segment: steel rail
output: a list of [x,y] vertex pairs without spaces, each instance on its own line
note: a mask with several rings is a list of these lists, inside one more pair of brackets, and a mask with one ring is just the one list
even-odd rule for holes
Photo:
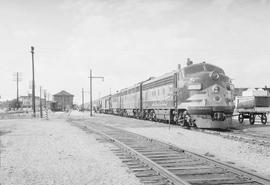
[[266,184],[264,185],[270,184],[270,179],[267,178],[258,174],[250,172],[246,170],[241,169],[227,164],[222,162],[218,161],[215,160],[202,155],[187,151],[186,152],[186,153],[194,156],[197,157],[203,158],[208,161],[215,164],[227,169],[228,170],[239,175],[242,175],[252,179],[259,183]]
[[[211,163],[213,163],[229,170],[234,173],[238,174],[241,173],[240,175],[243,175],[251,178],[255,180],[260,183],[265,184],[270,184],[270,179],[253,172],[249,172],[249,171],[238,168],[230,165],[223,162],[212,159],[203,155],[197,154],[196,153],[181,149],[175,145],[163,142],[155,139],[149,138],[146,137],[141,135],[124,130],[122,131],[127,132],[131,134],[137,135],[138,137],[142,137],[148,140],[150,139],[153,142],[159,143],[163,145],[168,145],[170,149],[172,149],[176,151],[183,151],[187,154],[194,156],[198,158],[202,158]],[[107,126],[105,127],[109,127],[111,126]],[[111,127],[114,129],[117,129],[115,128]]]
[[[147,140],[160,145],[165,146],[172,150],[180,152],[184,152],[188,155],[195,158],[202,159],[211,164],[215,166],[220,167],[230,172],[243,177],[258,182],[256,183],[266,184],[270,184],[270,179],[267,178],[260,175],[256,173],[241,169],[238,168],[223,162],[217,161],[208,157],[185,150],[181,149],[175,145],[167,143],[157,140],[140,135],[135,133],[110,126],[106,125],[97,125],[100,127],[101,126],[102,129],[108,129],[115,132],[116,131],[125,133]],[[177,184],[179,177],[175,175],[170,172],[138,152],[125,144],[121,141],[117,140],[105,133],[106,131],[101,132],[94,128],[87,124],[87,128],[90,126],[92,130],[104,136],[115,143],[116,144],[121,148],[127,149],[129,151],[136,155],[139,159],[155,169],[158,173],[161,169],[162,173],[160,173],[160,174],[167,178],[171,180]],[[187,181],[180,179],[180,184],[190,184]]]
[[141,161],[142,161],[148,165],[161,175],[166,178],[172,182],[176,185],[192,185],[172,173],[156,163],[152,161],[146,157],[141,154],[130,147],[126,145],[120,141],[110,136],[105,133],[94,128],[90,126],[91,127],[90,129],[88,124],[87,128],[92,130],[92,131],[101,135],[107,138],[115,144],[121,148],[125,150],[130,152],[131,154],[136,155],[135,157]]
[[[234,173],[241,175],[246,176],[255,180],[260,183],[265,184],[270,184],[270,179],[253,172],[249,172],[249,171],[238,168],[225,163],[220,161],[217,161],[208,157],[185,150],[181,149],[175,145],[167,143],[150,138],[151,141],[154,142],[159,143],[163,145],[168,145],[170,149],[172,149],[176,151],[183,151],[187,154],[194,156],[198,158],[202,158],[211,163],[213,163],[229,170]],[[128,133],[136,135],[140,137],[144,137],[144,138],[149,140],[150,139],[146,137],[138,134],[129,132],[124,130],[124,132],[128,132]],[[111,126],[107,126],[105,127],[109,127]],[[115,128],[111,127],[114,129],[117,129]]]
[[239,141],[243,140],[253,144],[257,144],[265,146],[269,146],[270,144],[270,137],[262,136],[258,134],[254,134],[237,132],[225,132],[210,130],[196,129],[192,129],[192,131],[198,132],[210,135],[219,136],[227,139],[234,140],[239,140]]
[[[234,138],[241,140],[242,139],[246,141],[254,144],[254,142],[256,142],[255,144],[263,145],[265,146],[269,146],[270,144],[270,137],[262,137],[261,135],[245,133],[231,132],[226,132],[210,130],[203,129],[199,128],[191,127],[190,130],[193,131],[202,133],[211,135],[220,136],[224,138],[225,138],[229,139],[234,140]],[[170,126],[179,128],[184,129],[184,128],[179,125],[172,125]],[[163,122],[158,122],[159,124],[163,124]],[[120,117],[117,115],[109,115],[112,116],[116,116]],[[136,118],[132,118],[130,119],[134,119]],[[144,121],[148,121],[150,120],[146,120]]]

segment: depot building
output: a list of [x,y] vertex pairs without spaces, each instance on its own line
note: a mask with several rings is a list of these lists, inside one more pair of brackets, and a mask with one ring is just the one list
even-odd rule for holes
[[68,110],[72,108],[73,104],[73,99],[74,95],[71,94],[64,90],[60,91],[60,92],[53,95],[54,101],[56,104],[56,109],[62,111]]

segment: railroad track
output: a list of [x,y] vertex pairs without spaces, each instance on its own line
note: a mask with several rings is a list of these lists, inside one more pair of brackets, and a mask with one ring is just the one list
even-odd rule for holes
[[194,129],[194,131],[198,131],[207,134],[217,135],[222,137],[225,138],[237,141],[240,141],[252,144],[257,144],[263,146],[269,147],[270,145],[270,137],[267,135],[258,134],[252,133],[248,133],[240,131],[235,130],[227,132],[221,131],[208,130],[200,129]]
[[95,123],[88,124],[84,122],[73,121],[73,124],[88,132],[93,132],[101,136],[100,142],[110,142],[114,145],[111,149],[129,168],[140,180],[143,184],[155,184],[160,185],[165,184],[186,185],[190,184],[194,185],[209,184],[215,185],[228,184],[270,184],[270,179],[261,176],[241,169],[238,169],[227,164],[184,150],[172,145],[163,143],[162,142],[147,138],[143,136],[119,129],[99,124],[93,124]]
[[[200,132],[207,134],[210,134],[222,137],[228,139],[239,141],[251,144],[255,144],[267,147],[270,147],[270,139],[269,135],[265,135],[259,134],[242,132],[241,130],[221,131],[215,130],[203,129],[195,128],[191,127],[190,130]],[[174,127],[186,129],[179,125],[173,124],[171,124],[171,127]],[[166,124],[168,123],[158,122],[158,124]],[[112,115],[111,116],[119,117],[120,116]],[[138,119],[132,118],[129,119],[133,119],[137,120]]]
[[[193,131],[201,132],[206,134],[210,134],[223,137],[224,138],[233,140],[238,141],[240,141],[252,144],[257,144],[263,146],[270,147],[270,139],[269,135],[264,134],[250,133],[244,132],[240,130],[230,129],[232,130],[225,130],[221,131],[212,129],[203,129],[192,127],[191,127],[187,129],[189,129]],[[186,128],[176,124],[171,124],[171,127],[176,127],[186,129]],[[162,123],[166,124],[168,123],[161,122],[157,122],[162,124]]]

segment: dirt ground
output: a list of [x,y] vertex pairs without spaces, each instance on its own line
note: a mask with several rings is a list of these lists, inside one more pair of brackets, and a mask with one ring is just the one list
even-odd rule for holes
[[0,185],[7,185],[70,185],[127,185],[125,184],[139,185],[140,183],[134,175],[128,172],[127,167],[124,167],[122,163],[109,149],[108,144],[105,144],[97,142],[94,135],[85,132],[65,121],[60,114],[53,117],[58,119],[42,120],[38,119],[32,120],[4,120],[0,121],[0,147],[1,153],[0,160]]

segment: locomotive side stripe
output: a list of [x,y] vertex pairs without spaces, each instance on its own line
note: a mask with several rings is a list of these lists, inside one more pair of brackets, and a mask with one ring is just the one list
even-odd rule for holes
[[201,99],[196,99],[192,100],[188,100],[181,102],[183,103],[196,102],[200,102],[204,100]]

